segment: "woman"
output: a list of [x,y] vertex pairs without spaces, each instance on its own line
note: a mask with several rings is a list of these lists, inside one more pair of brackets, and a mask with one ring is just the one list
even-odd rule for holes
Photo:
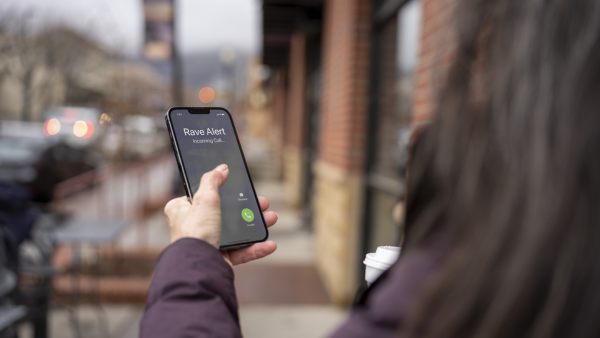
[[[445,88],[441,92],[436,122],[422,135],[411,162],[407,214],[407,239],[402,259],[370,289],[361,305],[354,308],[349,318],[332,337],[600,337],[600,333],[600,249],[600,4],[598,0],[461,0],[456,7],[456,29],[457,45]],[[183,199],[171,201],[166,209],[175,243],[166,249],[158,263],[141,329],[144,337],[189,336],[240,337],[232,269],[228,265],[259,258],[276,250],[275,244],[267,242],[227,254],[224,261],[217,250],[219,229],[218,187],[228,178],[226,168],[206,174],[193,207]],[[269,225],[274,223],[276,216],[266,212]],[[264,210],[269,202],[261,199]]]

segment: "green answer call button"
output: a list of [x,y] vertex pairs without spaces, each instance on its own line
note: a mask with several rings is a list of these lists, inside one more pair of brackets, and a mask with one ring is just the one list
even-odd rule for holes
[[252,211],[250,209],[246,208],[242,210],[241,215],[243,219],[247,222],[250,222],[254,220],[254,215]]

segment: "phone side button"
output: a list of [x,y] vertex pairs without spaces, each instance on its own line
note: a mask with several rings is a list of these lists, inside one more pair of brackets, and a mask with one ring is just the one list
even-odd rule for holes
[[181,174],[183,183],[185,184],[185,180],[183,178],[183,173],[184,175],[181,165],[177,162],[178,169],[180,174]]

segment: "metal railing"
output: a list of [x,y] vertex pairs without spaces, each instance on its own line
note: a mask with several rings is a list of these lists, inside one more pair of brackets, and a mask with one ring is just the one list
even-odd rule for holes
[[[59,183],[55,187],[53,193],[53,211],[58,213],[89,218],[126,218],[135,220],[137,227],[143,227],[145,217],[149,214],[161,209],[168,200],[173,197],[173,189],[175,169],[175,163],[171,154],[161,154],[146,160],[122,165],[111,165],[87,172]],[[144,238],[138,238],[139,244],[144,244]]]

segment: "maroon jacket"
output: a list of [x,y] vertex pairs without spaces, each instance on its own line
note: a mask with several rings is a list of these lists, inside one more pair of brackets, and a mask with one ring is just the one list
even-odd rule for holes
[[[205,241],[184,237],[165,249],[158,260],[150,288],[144,315],[141,322],[140,337],[242,337],[239,324],[238,307],[234,285],[234,274],[232,269],[224,260],[220,252]],[[434,251],[416,250],[411,253],[403,254],[402,259],[396,264],[369,289],[363,303],[354,307],[345,323],[335,331],[331,337],[397,337],[398,328],[410,308],[415,296],[429,278],[439,263],[440,256]]]

